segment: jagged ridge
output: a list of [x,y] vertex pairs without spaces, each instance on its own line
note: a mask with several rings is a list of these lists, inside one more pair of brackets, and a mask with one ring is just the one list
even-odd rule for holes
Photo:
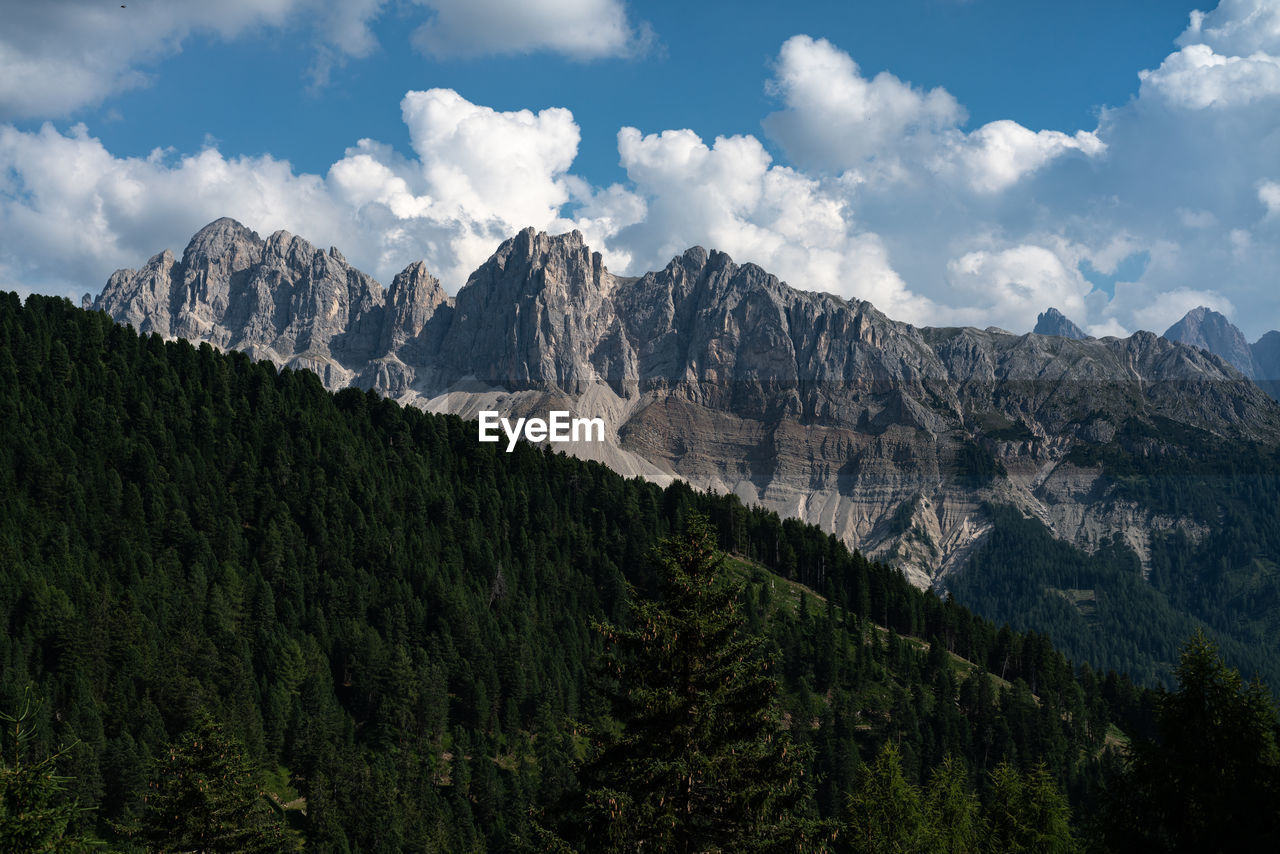
[[[613,276],[577,232],[553,236],[527,229],[502,244],[451,300],[419,262],[398,275],[386,291],[331,249],[326,253],[283,231],[264,239],[226,218],[201,229],[178,261],[165,251],[139,270],[114,273],[95,306],[141,329],[242,350],[280,364],[314,369],[331,389],[354,383],[426,409],[472,415],[482,407],[520,416],[558,407],[605,418],[611,431],[605,446],[578,444],[573,452],[658,481],[681,477],[822,525],[863,551],[893,556],[920,585],[957,566],[988,527],[982,501],[1011,503],[1043,519],[1058,535],[1089,547],[1118,530],[1141,555],[1150,529],[1178,522],[1108,498],[1100,471],[1073,468],[1063,457],[1079,442],[1106,442],[1130,418],[1165,418],[1229,437],[1274,440],[1280,435],[1280,410],[1234,369],[1213,356],[1153,335],[1086,340],[964,329],[920,329],[889,319],[867,302],[793,289],[754,264],[737,265],[723,253],[695,247],[638,280]],[[967,470],[976,454],[996,460],[1004,475],[983,480]]]

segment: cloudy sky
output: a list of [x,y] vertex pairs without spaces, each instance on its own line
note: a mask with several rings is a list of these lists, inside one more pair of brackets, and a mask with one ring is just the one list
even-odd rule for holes
[[283,228],[343,254],[385,282],[408,263],[422,258],[454,293],[503,238],[528,225],[557,232],[578,227],[616,273],[640,274],[696,243],[760,264],[797,287],[871,300],[890,315],[914,323],[996,325],[1021,333],[1051,304],[1097,335],[1164,329],[1197,304],[1225,312],[1252,339],[1280,325],[1280,0],[1222,0],[1215,9],[1180,0],[1080,0],[1069,5],[1000,0],[629,2],[622,0],[221,0],[61,0],[57,3],[0,2],[0,288],[65,294],[98,293],[109,274],[168,247],[179,252],[195,229],[218,216],[233,216],[264,235]]

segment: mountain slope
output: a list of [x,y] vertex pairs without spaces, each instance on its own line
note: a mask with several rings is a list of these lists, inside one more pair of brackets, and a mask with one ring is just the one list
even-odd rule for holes
[[346,264],[335,249],[325,253],[282,231],[264,241],[231,220],[219,220],[199,232],[179,262],[162,253],[139,271],[118,271],[94,305],[139,328],[238,349],[287,365],[315,369],[329,389],[355,383],[425,409],[473,416],[483,408],[523,417],[561,408],[608,422],[606,443],[576,443],[572,452],[662,484],[678,477],[816,523],[871,554],[893,557],[918,585],[930,584],[962,564],[992,524],[984,502],[1011,504],[1043,520],[1056,535],[1089,550],[1119,532],[1146,561],[1151,532],[1182,521],[1114,497],[1102,472],[1065,462],[1074,445],[1105,442],[1130,419],[1166,419],[1225,437],[1274,441],[1280,434],[1280,409],[1237,373],[1210,356],[1143,332],[1128,339],[1076,340],[965,329],[920,329],[889,319],[867,302],[795,290],[760,268],[696,247],[637,280],[613,276],[576,233],[554,236],[527,230],[504,243],[451,300],[419,265],[399,275],[387,291]]
[[[1000,761],[1046,762],[1055,781],[1081,798],[1098,783],[1097,757],[1113,725],[1139,696],[1123,679],[1074,669],[1042,636],[1000,629],[952,602],[910,587],[900,573],[850,552],[820,530],[677,483],[665,489],[523,443],[511,454],[476,442],[472,426],[353,390],[327,394],[314,375],[135,332],[55,298],[0,296],[0,486],[6,499],[0,509],[0,711],[14,709],[29,682],[45,697],[31,750],[74,743],[58,768],[103,833],[140,805],[153,757],[205,710],[222,723],[259,767],[297,787],[307,806],[302,828],[316,850],[502,850],[527,833],[530,807],[551,802],[571,781],[580,722],[603,726],[590,672],[600,642],[591,621],[624,619],[629,582],[642,592],[653,586],[649,549],[695,511],[709,514],[749,586],[742,605],[751,630],[771,639],[794,741],[814,750],[815,812],[839,817],[862,765],[890,740],[900,746],[909,778],[919,782],[950,753],[978,780]],[[795,584],[802,581],[826,591],[822,599]]]
[[1257,370],[1255,381],[1274,398],[1280,399],[1280,332],[1274,330],[1268,332],[1250,346]]

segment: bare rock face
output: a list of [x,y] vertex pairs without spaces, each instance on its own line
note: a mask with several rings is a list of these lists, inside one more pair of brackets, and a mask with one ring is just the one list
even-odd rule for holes
[[1080,340],[1090,337],[1057,309],[1051,307],[1037,316],[1037,322],[1033,331],[1036,334],[1063,337]]
[[1250,346],[1256,368],[1255,382],[1274,398],[1280,399],[1280,332],[1274,330],[1266,333],[1258,341]]
[[1189,312],[1165,333],[1165,337],[1202,349],[1220,358],[1254,381],[1257,385],[1275,399],[1280,399],[1280,332],[1272,331],[1265,334],[1256,342],[1249,344],[1243,333],[1222,315],[1205,307],[1199,307]]
[[280,230],[265,240],[235,221],[223,217],[196,233],[178,262],[167,251],[152,258],[141,271],[121,270],[113,275],[94,306],[143,331],[210,343],[222,349],[238,349],[281,365],[314,369],[328,384],[339,387],[350,382],[379,351],[383,333],[384,297],[380,284],[349,265],[335,247],[325,253],[302,239]]
[[1260,374],[1265,378],[1275,380],[1280,378],[1280,332],[1272,330],[1266,333],[1250,347]]
[[427,325],[439,307],[449,301],[438,280],[428,272],[424,263],[420,261],[412,264],[395,276],[386,294],[386,307],[378,348],[379,352],[386,353],[408,348],[425,353],[422,349],[430,343],[422,339]]
[[609,347],[601,342],[613,313],[611,298],[619,280],[604,268],[600,254],[589,251],[578,231],[554,237],[529,229],[507,241],[471,276],[456,298],[452,322],[441,343],[440,362],[455,376],[472,376],[486,383],[512,388],[556,387],[576,396],[598,382],[601,372],[609,373]]
[[110,277],[103,291],[94,303],[94,308],[105,311],[118,322],[127,323],[143,333],[155,332],[167,337],[174,337],[171,327],[174,273],[177,265],[171,252],[167,250],[151,258],[140,270],[118,270]]
[[1223,315],[1203,306],[1191,310],[1165,332],[1164,337],[1205,350],[1218,356],[1248,377],[1253,378],[1257,373],[1250,347],[1243,333]]
[[199,232],[178,262],[167,252],[112,276],[95,306],[142,330],[235,348],[280,364],[314,369],[329,389],[356,384],[423,408],[474,417],[483,408],[521,417],[561,409],[607,422],[606,442],[574,444],[570,452],[658,482],[681,478],[822,526],[869,555],[892,557],[918,585],[943,582],[991,529],[984,502],[1011,504],[1041,519],[1059,536],[1089,548],[1120,532],[1142,556],[1148,530],[1180,523],[1116,499],[1099,472],[1076,468],[1066,460],[1075,446],[1109,442],[1128,422],[1163,419],[1232,438],[1280,441],[1280,407],[1220,358],[1150,333],[1101,340],[967,328],[921,329],[889,319],[867,302],[796,290],[753,264],[737,265],[723,253],[695,247],[639,279],[613,276],[577,232],[553,236],[527,229],[502,244],[451,301],[421,263],[405,268],[386,291],[331,249],[326,253],[283,231],[264,239],[225,218]]

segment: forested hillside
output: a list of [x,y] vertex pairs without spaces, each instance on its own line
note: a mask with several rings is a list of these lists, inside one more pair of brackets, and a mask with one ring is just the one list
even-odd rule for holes
[[962,603],[991,619],[1048,633],[1057,645],[1075,659],[1123,672],[1142,683],[1171,685],[1181,643],[1198,628],[1216,639],[1226,660],[1246,674],[1261,676],[1274,688],[1280,688],[1280,451],[1270,445],[1222,438],[1165,420],[1152,427],[1131,420],[1108,444],[1075,449],[1070,459],[1082,465],[1098,465],[1116,485],[1116,498],[1134,500],[1192,524],[1152,532],[1148,572],[1144,575],[1137,556],[1117,537],[1092,555],[1053,537],[1042,523],[1010,507],[988,507],[995,530],[948,585]]
[[512,455],[475,441],[474,425],[401,407],[367,392],[326,393],[315,376],[134,332],[58,299],[0,295],[0,613],[0,710],[18,711],[28,688],[43,701],[22,750],[37,758],[69,744],[57,762],[69,793],[91,809],[74,820],[85,830],[126,848],[145,838],[146,794],[201,727],[215,727],[242,748],[264,791],[290,806],[285,815],[313,850],[501,850],[531,836],[530,811],[560,802],[578,786],[575,770],[592,749],[581,734],[613,727],[595,663],[603,647],[594,623],[629,624],[628,581],[643,598],[660,589],[651,550],[696,511],[708,515],[743,587],[739,601],[746,633],[764,635],[760,654],[777,656],[779,717],[804,759],[808,794],[797,808],[812,820],[857,826],[875,769],[913,785],[946,779],[996,805],[1024,781],[1086,805],[1097,791],[1105,745],[1149,723],[1153,697],[1118,677],[1074,668],[1042,635],[1001,629],[950,601],[914,589],[891,567],[868,562],[820,530],[677,484],[665,490],[591,464],[521,444]]

